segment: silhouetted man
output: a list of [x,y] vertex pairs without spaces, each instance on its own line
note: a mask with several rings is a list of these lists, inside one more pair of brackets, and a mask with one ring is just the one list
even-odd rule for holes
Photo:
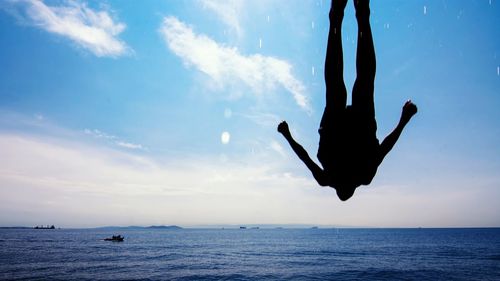
[[333,0],[329,15],[330,21],[330,26],[325,64],[326,100],[326,105],[319,128],[320,140],[317,156],[323,167],[323,170],[312,160],[302,146],[293,139],[288,128],[288,124],[284,121],[278,125],[278,130],[286,139],[294,151],[310,170],[318,183],[322,186],[330,186],[336,189],[338,196],[343,202],[351,197],[358,186],[370,184],[376,173],[378,167],[386,155],[394,146],[405,126],[417,111],[417,107],[409,100],[404,104],[400,121],[394,130],[380,144],[376,136],[377,125],[375,120],[374,97],[374,84],[376,68],[376,61],[370,24],[369,20],[370,14],[369,0],[354,0],[358,30],[358,36],[356,62],[357,75],[352,94],[352,105],[346,107],[347,93],[343,78],[343,55],[341,37],[341,28],[347,0]]

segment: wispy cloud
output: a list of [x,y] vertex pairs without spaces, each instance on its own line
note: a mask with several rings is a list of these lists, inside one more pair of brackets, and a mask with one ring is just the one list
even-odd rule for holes
[[[139,224],[171,223],[182,224],[255,222],[269,222],[288,221],[289,213],[281,211],[287,204],[281,193],[298,198],[311,182],[301,177],[290,177],[285,179],[271,171],[272,165],[253,165],[233,162],[227,163],[204,157],[173,159],[167,163],[160,163],[145,156],[139,156],[131,153],[73,141],[41,138],[35,135],[0,133],[0,154],[2,158],[0,165],[0,224],[35,224],[41,221],[50,221],[59,225],[76,226],[114,224],[133,224],[135,218]],[[257,218],[255,212],[258,208],[262,213]],[[74,217],[86,218],[79,220]]]
[[188,65],[193,65],[200,71],[207,75],[220,86],[226,86],[232,83],[243,83],[252,89],[254,93],[260,94],[266,91],[271,91],[277,86],[281,86],[291,93],[297,104],[302,108],[309,111],[311,110],[308,98],[305,94],[305,86],[292,73],[292,65],[287,61],[268,56],[257,54],[246,56],[241,54],[237,49],[220,45],[217,42],[205,35],[196,34],[193,29],[174,17],[165,17],[160,31],[168,47]]
[[280,119],[277,115],[270,113],[266,113],[255,111],[248,113],[237,114],[239,115],[250,120],[255,123],[261,126],[266,127],[272,128],[277,126],[277,124],[283,119]]
[[214,12],[229,29],[234,31],[239,38],[243,35],[243,30],[240,24],[239,18],[241,14],[242,6],[243,8],[244,1],[234,0],[219,1],[217,0],[200,0],[199,3],[205,8],[210,10]]
[[56,34],[67,38],[71,40],[77,45],[91,52],[98,57],[115,57],[123,55],[132,51],[124,42],[117,37],[127,26],[123,23],[114,21],[109,11],[104,10],[96,11],[88,7],[86,3],[72,0],[64,1],[62,5],[58,6],[49,6],[40,0],[11,0],[7,3],[11,4],[10,10],[24,23],[35,26],[48,32]]
[[277,141],[273,140],[272,140],[270,144],[270,148],[279,154],[283,157],[287,156],[286,155],[286,153],[283,147]]
[[[205,157],[172,159],[172,163],[159,163],[149,158],[129,153],[67,140],[47,139],[33,135],[0,133],[0,225],[49,223],[65,226],[88,226],[116,224],[157,224],[266,223],[298,223],[356,225],[396,227],[407,226],[479,226],[496,225],[499,206],[490,200],[479,209],[476,203],[487,194],[497,199],[499,192],[494,187],[498,181],[471,189],[466,186],[454,187],[453,193],[437,186],[426,192],[412,186],[379,186],[359,189],[351,200],[341,203],[337,200],[334,189],[318,187],[310,177],[302,177],[286,172],[278,172],[272,163],[244,163],[231,161],[226,163]],[[346,213],[350,216],[331,216],[332,213]],[[426,202],[426,208],[422,211],[422,202]]]
[[92,129],[86,129],[85,128],[84,133],[92,136],[96,138],[107,139],[113,140],[118,138],[116,136],[110,135],[99,130],[95,129],[91,130]]
[[[308,172],[302,173],[294,172],[294,168],[282,166],[286,162],[301,171],[305,170],[299,160],[285,161],[275,156],[282,153],[286,159],[289,154],[278,141],[263,139],[265,157],[240,157],[233,159],[218,160],[216,156],[198,155],[185,155],[164,159],[145,153],[138,154],[129,150],[121,150],[75,137],[79,132],[71,132],[63,128],[56,130],[50,127],[50,135],[44,135],[42,129],[33,134],[6,129],[0,128],[0,225],[33,225],[47,222],[62,226],[79,226],[149,224],[177,224],[296,223],[361,226],[404,227],[427,226],[431,227],[464,226],[486,226],[497,225],[499,206],[495,200],[484,200],[484,198],[498,198],[500,191],[495,188],[499,182],[498,177],[483,179],[464,177],[450,187],[445,187],[438,181],[422,189],[422,183],[373,185],[357,189],[354,197],[346,202],[339,202],[334,190],[318,186]],[[110,135],[99,131],[103,139],[114,139]],[[342,213],[350,216],[332,216],[331,213]],[[478,208],[478,199],[485,203]],[[422,202],[426,202],[426,209],[422,210]]]
[[116,144],[121,147],[132,149],[144,149],[143,145],[137,144],[121,141],[117,141]]
[[86,129],[85,128],[84,133],[98,139],[103,139],[112,142],[113,144],[123,148],[139,150],[147,150],[143,145],[139,144],[135,144],[130,142],[124,141],[117,137],[118,136],[111,135],[96,129],[90,130],[92,129]]

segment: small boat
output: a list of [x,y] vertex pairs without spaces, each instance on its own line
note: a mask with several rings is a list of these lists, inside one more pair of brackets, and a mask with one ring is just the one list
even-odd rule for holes
[[121,242],[125,241],[124,240],[124,237],[120,235],[113,235],[112,237],[103,239],[105,241]]

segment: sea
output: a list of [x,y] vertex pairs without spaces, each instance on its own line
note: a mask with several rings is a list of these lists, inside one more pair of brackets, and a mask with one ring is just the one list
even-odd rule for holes
[[[352,229],[348,228],[274,229],[183,229],[175,230],[153,229],[65,229],[45,230],[23,229],[0,229],[0,280],[7,280],[500,280],[500,228],[434,229]],[[124,242],[110,242],[102,239],[117,234],[125,237]]]

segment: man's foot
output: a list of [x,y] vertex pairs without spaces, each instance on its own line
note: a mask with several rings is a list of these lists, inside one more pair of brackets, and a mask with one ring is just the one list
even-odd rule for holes
[[370,0],[354,0],[354,5],[356,12],[356,17],[359,18],[364,18],[369,17],[370,13],[370,8],[369,4]]
[[331,9],[329,15],[330,19],[334,19],[338,18],[339,19],[343,19],[345,7],[346,7],[348,0],[332,0],[331,5]]

